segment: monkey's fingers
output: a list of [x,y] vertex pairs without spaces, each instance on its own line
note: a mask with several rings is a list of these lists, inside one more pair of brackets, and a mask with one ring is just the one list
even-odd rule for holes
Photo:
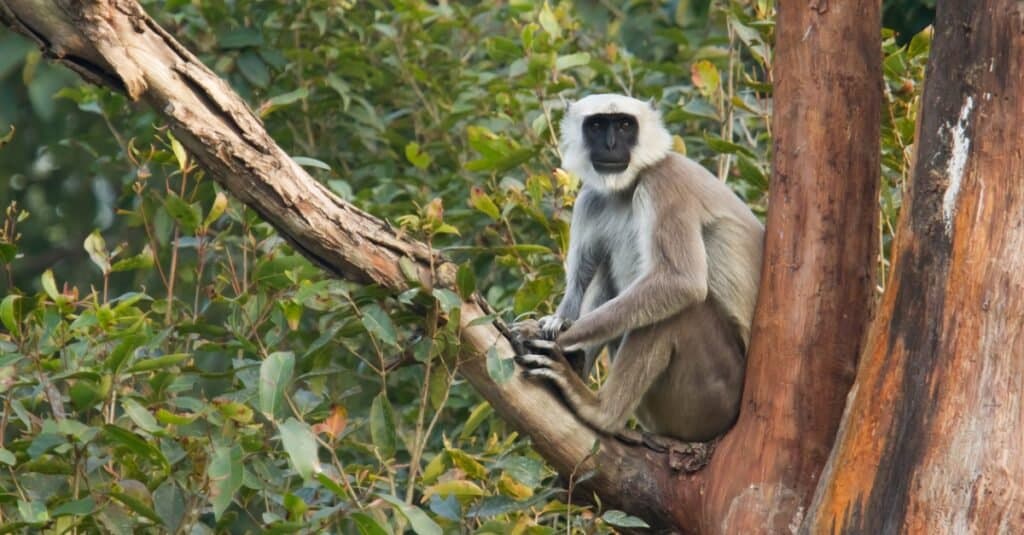
[[541,324],[538,320],[532,319],[528,319],[516,322],[510,326],[509,330],[521,340],[537,338],[541,338],[544,336]]
[[572,320],[562,318],[556,315],[550,315],[541,318],[538,322],[541,337],[548,340],[554,340],[560,334],[569,328],[573,324]]
[[[670,437],[658,435],[645,431],[641,434],[641,443],[646,447],[657,452],[668,453],[670,467],[675,470],[690,473],[696,472],[708,464],[717,443],[717,439],[710,442],[684,442]],[[621,432],[617,436],[629,444],[632,437],[624,437]]]
[[514,358],[516,363],[526,370],[551,369],[557,366],[559,363],[548,355],[528,353],[521,355],[516,355]]

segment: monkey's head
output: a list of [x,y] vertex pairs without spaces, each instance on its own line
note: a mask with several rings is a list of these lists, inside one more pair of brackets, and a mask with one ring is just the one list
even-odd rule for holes
[[663,125],[660,113],[651,103],[616,94],[598,94],[586,97],[569,105],[561,124],[560,149],[562,153],[562,168],[580,177],[585,183],[602,190],[619,191],[630,187],[640,171],[667,156],[671,146],[671,136]]

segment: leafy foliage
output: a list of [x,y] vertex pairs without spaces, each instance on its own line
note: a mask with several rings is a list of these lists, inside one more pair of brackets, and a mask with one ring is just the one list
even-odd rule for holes
[[[123,97],[80,84],[40,59],[19,37],[0,33],[0,125],[18,124],[0,153],[8,208],[0,232],[0,259],[6,271],[6,295],[0,302],[0,465],[0,513],[5,530],[202,532],[497,533],[607,532],[644,524],[622,512],[566,503],[555,473],[455,375],[460,353],[456,320],[438,326],[439,314],[457,314],[459,298],[478,290],[507,317],[550,310],[561,289],[563,255],[577,179],[559,170],[555,139],[562,101],[597,91],[625,92],[660,102],[676,146],[720,176],[762,214],[768,175],[773,13],[771,2],[632,2],[625,8],[527,0],[491,5],[435,4],[417,0],[353,2],[244,0],[237,2],[166,2],[149,4],[153,16],[247,97],[276,140],[332,191],[443,250],[461,264],[456,292],[415,289],[398,296],[324,277],[253,213],[220,191],[150,112],[129,107]],[[927,39],[900,50],[886,38],[889,115],[885,128],[886,218],[894,218],[906,169]],[[506,361],[488,358],[488,369],[499,382],[513,372]]]

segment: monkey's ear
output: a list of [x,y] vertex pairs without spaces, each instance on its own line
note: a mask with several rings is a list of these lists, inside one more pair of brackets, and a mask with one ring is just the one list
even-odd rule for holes
[[647,100],[647,103],[651,110],[656,110],[656,104],[654,99],[652,98],[651,98]]

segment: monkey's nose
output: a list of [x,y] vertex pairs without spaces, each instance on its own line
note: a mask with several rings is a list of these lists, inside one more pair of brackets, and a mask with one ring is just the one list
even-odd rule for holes
[[606,147],[610,150],[615,148],[616,142],[614,128],[609,128],[607,132],[606,141]]

